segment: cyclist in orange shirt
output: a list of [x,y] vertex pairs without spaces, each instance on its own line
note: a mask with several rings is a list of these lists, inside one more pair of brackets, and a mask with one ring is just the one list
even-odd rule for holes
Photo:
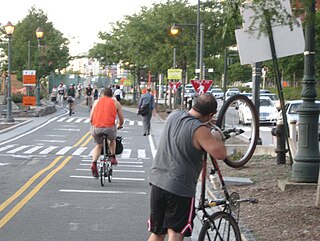
[[[102,149],[103,139],[103,134],[107,134],[107,138],[110,142],[109,146],[111,154],[111,162],[113,165],[117,165],[117,161],[115,156],[117,129],[121,129],[124,122],[124,118],[121,105],[118,101],[112,98],[112,88],[105,88],[103,92],[103,96],[101,98],[94,102],[90,115],[91,127],[90,131],[95,141],[96,145],[93,151],[93,160],[91,168],[93,176],[98,177],[97,165],[97,161],[100,155]],[[118,125],[115,124],[117,116],[119,117]]]

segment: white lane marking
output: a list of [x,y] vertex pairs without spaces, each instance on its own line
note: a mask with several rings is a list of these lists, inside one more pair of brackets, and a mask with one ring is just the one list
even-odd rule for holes
[[134,125],[134,121],[129,121],[129,125]]
[[121,157],[122,158],[129,158],[131,154],[131,149],[124,149],[122,154]]
[[0,148],[0,151],[6,150],[11,148],[17,145],[15,144],[11,144],[13,145],[8,145]]
[[53,130],[60,131],[80,131],[80,129],[75,129],[65,128],[61,128],[59,129],[55,129]]
[[[126,173],[145,173],[145,171],[143,170],[123,170],[113,169],[113,172]],[[78,169],[75,170],[77,171],[92,171],[89,169],[78,168]]]
[[88,193],[105,194],[130,194],[145,195],[148,193],[144,192],[140,192],[124,191],[109,191],[93,190],[72,190],[66,189],[62,189],[58,191],[62,192],[79,193]]
[[63,143],[67,141],[64,140],[36,140],[34,141],[41,142],[56,143]]
[[7,152],[8,153],[12,153],[10,154],[15,153],[22,150],[27,148],[31,146],[29,145],[25,145],[18,147]]
[[39,154],[47,154],[51,152],[53,150],[59,147],[57,146],[49,146],[49,147],[40,152]]
[[69,151],[69,150],[73,148],[72,146],[68,146],[61,149],[61,150],[56,153],[56,155],[63,155]]
[[83,122],[85,123],[89,123],[90,121],[90,119],[87,119]]
[[[145,179],[143,178],[126,178],[112,177],[112,180],[118,180],[133,181],[145,181]],[[94,179],[94,177],[92,176],[80,176],[72,175],[69,177],[73,178],[77,178],[90,179]]]
[[146,158],[146,150],[144,149],[138,149],[138,158]]
[[138,121],[138,125],[141,126],[143,126],[143,122],[142,121]]
[[10,165],[12,163],[0,163],[0,166]]
[[55,137],[65,137],[65,135],[46,135],[44,136]]
[[[119,161],[117,167],[130,167],[139,168],[143,168],[143,165],[121,165]],[[78,165],[83,166],[91,166],[91,164],[83,164],[81,163]]]
[[153,158],[155,157],[156,153],[157,149],[156,151],[152,136],[150,134],[148,137],[150,145],[150,147]]
[[81,155],[83,151],[84,151],[88,148],[86,147],[81,147],[79,148],[74,152],[70,155]]
[[44,147],[42,146],[36,146],[22,153],[29,154],[30,154]]

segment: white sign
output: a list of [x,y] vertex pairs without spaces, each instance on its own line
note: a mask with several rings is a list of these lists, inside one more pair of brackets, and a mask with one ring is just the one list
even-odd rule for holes
[[[242,65],[246,64],[250,64],[263,61],[272,59],[271,49],[269,41],[269,37],[263,33],[259,33],[259,30],[255,30],[249,31],[248,27],[252,24],[248,22],[251,21],[253,12],[251,9],[244,9],[243,13],[246,23],[244,28],[236,30],[236,37],[240,59]],[[298,20],[300,26],[294,25],[292,31],[288,25],[277,25],[273,24],[272,29],[276,52],[277,58],[303,53],[304,51],[305,42],[303,33],[302,26],[300,19],[296,19]],[[285,6],[290,8],[286,11],[291,13],[290,2],[289,4],[285,1]]]

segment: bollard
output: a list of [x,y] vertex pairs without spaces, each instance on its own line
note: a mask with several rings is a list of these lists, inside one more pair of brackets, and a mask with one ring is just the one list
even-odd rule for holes
[[274,137],[275,135],[277,140],[275,152],[277,153],[277,165],[284,164],[286,163],[286,151],[287,153],[286,147],[284,127],[283,123],[279,121],[278,123],[277,121],[277,127],[273,128],[272,127],[271,133]]

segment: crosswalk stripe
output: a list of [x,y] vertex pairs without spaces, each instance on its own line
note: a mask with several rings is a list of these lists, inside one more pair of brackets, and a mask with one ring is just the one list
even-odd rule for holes
[[134,125],[134,121],[129,121],[129,125]]
[[57,146],[49,146],[49,147],[40,152],[39,154],[48,154],[53,150],[59,147]]
[[83,118],[79,118],[74,122],[79,123],[83,120]]
[[84,151],[88,148],[86,147],[81,147],[79,148],[70,155],[74,155],[72,156],[76,155],[81,155],[83,151]]
[[69,150],[73,148],[72,146],[68,146],[66,147],[65,147],[56,153],[56,155],[63,155],[69,151]]
[[0,148],[0,151],[6,150],[11,148],[17,145],[15,144],[11,144],[13,145],[8,145]]
[[70,123],[71,122],[76,118],[68,118],[70,119],[66,120],[66,122]]
[[67,117],[63,117],[58,120],[56,121],[59,122],[63,122],[66,118]]
[[83,122],[85,123],[89,123],[90,121],[90,119],[87,119]]
[[30,146],[28,145],[25,145],[21,146],[7,152],[8,153],[10,154],[15,153],[24,149],[28,148]]
[[30,154],[44,147],[42,146],[36,146],[22,153],[29,154]]
[[[81,160],[82,162],[86,162],[90,163],[92,161],[90,157],[92,156],[93,148],[88,155],[89,150],[87,146],[79,147],[67,146],[63,147],[59,146],[45,146],[45,144],[33,145],[23,145],[19,146],[16,144],[11,144],[13,145],[8,145],[0,148],[0,152],[11,154],[18,154],[19,152],[25,154],[34,154],[45,155],[49,154],[60,155],[64,155],[71,150],[73,151],[71,156],[81,156],[88,159]],[[118,159],[120,165],[124,164],[128,164],[128,166],[134,164],[142,165],[144,161],[139,161],[142,159],[146,160],[151,158],[147,157],[147,153],[145,149],[124,149],[122,155],[118,155],[117,159]],[[134,167],[140,167],[139,165]]]
[[121,157],[122,158],[129,158],[131,154],[131,149],[124,149],[122,154]]
[[146,158],[146,150],[144,149],[138,149],[138,158]]

